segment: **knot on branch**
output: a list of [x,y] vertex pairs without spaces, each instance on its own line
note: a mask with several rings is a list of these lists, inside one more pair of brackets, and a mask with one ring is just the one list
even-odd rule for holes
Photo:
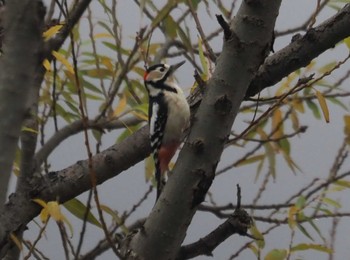
[[204,201],[205,196],[213,181],[215,175],[213,174],[209,174],[211,175],[206,174],[204,170],[200,169],[196,169],[198,170],[195,170],[195,174],[199,174],[201,177],[201,179],[197,185],[198,186],[194,188],[193,192],[193,196],[191,208],[193,208],[195,207]]
[[222,27],[224,34],[224,38],[225,40],[229,40],[232,37],[233,33],[231,29],[230,30],[230,25],[226,22],[222,15],[216,15],[217,20],[221,27]]
[[220,115],[225,115],[229,114],[232,108],[232,103],[230,99],[228,99],[227,95],[225,95],[220,97],[216,100],[216,101],[214,105],[216,112]]
[[247,235],[247,233],[248,229],[252,226],[253,222],[252,219],[248,213],[244,210],[240,208],[235,210],[228,220],[228,221],[231,225],[232,228],[235,232],[236,233],[240,235]]
[[192,142],[191,145],[191,146],[197,154],[202,152],[204,149],[204,143],[202,139],[198,138]]

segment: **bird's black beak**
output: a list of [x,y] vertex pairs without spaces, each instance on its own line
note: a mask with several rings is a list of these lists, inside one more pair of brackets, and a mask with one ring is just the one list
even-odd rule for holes
[[178,63],[170,66],[171,74],[173,73],[186,62],[184,61],[182,61]]

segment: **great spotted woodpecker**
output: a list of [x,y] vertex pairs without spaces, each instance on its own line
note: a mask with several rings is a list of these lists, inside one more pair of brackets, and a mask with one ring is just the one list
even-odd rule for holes
[[184,62],[184,61],[174,65],[160,64],[154,65],[148,68],[144,75],[144,83],[149,95],[149,118],[150,136],[151,148],[155,163],[155,175],[157,183],[157,200],[160,195],[162,188],[162,181],[164,177],[164,173],[168,170],[169,163],[181,143],[184,129],[188,126],[190,117],[190,109],[183,92],[176,82],[173,74]]

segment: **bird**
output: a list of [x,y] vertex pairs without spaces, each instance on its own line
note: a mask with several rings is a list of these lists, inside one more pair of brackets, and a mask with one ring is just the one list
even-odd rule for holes
[[185,63],[185,60],[174,65],[170,65],[162,63],[153,65],[147,68],[144,74],[144,83],[148,93],[149,99],[149,113],[148,117],[150,134],[150,143],[155,165],[155,176],[157,184],[157,191],[156,200],[158,200],[162,190],[164,175],[168,169],[169,163],[182,142],[184,130],[188,127],[190,119],[190,108],[182,89],[177,83],[175,79],[174,72]]

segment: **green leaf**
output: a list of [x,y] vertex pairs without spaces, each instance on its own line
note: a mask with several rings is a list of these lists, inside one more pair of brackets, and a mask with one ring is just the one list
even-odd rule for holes
[[348,107],[338,99],[334,97],[327,97],[328,100],[334,104],[338,105],[339,106],[344,109],[344,110],[349,111]]
[[332,253],[333,251],[325,246],[320,244],[312,244],[303,243],[296,245],[291,248],[291,252],[300,251],[310,250],[314,250],[327,253]]
[[114,36],[114,32],[113,31],[109,26],[110,25],[108,25],[102,21],[98,21],[97,24],[101,26],[103,28],[110,34],[113,36]]
[[345,43],[349,50],[350,48],[350,37],[348,37],[344,39],[343,42]]
[[303,224],[301,224],[297,222],[296,225],[301,232],[307,237],[311,240],[314,241],[314,239],[312,237],[302,225]]
[[119,218],[118,212],[113,210],[109,207],[105,205],[100,205],[101,210],[105,211],[106,213],[110,215],[113,219],[120,227],[125,235],[126,235],[130,232],[129,231],[125,225],[124,226],[123,220],[120,216]]
[[203,42],[202,40],[199,36],[198,38],[198,45],[200,61],[203,69],[203,73],[202,78],[203,76],[204,80],[207,80],[208,76],[208,67],[206,58],[204,54],[203,45],[202,46]]
[[117,143],[121,142],[122,141],[132,134],[140,128],[141,124],[137,124],[139,125],[131,126],[126,126],[126,128],[122,133],[117,139]]
[[303,209],[305,205],[306,201],[306,200],[304,196],[299,196],[296,203],[295,204],[296,208],[299,209]]
[[249,250],[250,248],[251,250],[254,254],[257,258],[259,254],[259,249],[256,247],[251,243],[248,245]]
[[165,32],[166,30],[167,36],[168,36],[173,39],[175,39],[177,35],[177,29],[178,25],[170,15],[168,15],[164,20]]
[[240,162],[236,165],[237,167],[240,166],[251,164],[255,163],[256,162],[260,162],[258,161],[264,160],[265,156],[265,154],[259,154],[261,155],[256,155],[248,158]]
[[190,50],[188,51],[192,52],[192,46],[190,38],[182,29],[179,25],[178,30],[178,34],[182,42],[186,48],[186,50]]
[[[70,212],[79,219],[84,220],[84,217],[86,213],[87,207],[81,202],[78,199],[74,198],[64,203],[63,206]],[[101,228],[102,227],[100,223],[91,212],[90,210],[88,211],[87,220],[88,222],[96,226]]]
[[325,241],[325,239],[322,234],[320,230],[317,226],[313,221],[311,218],[308,220],[309,225],[310,224],[320,237],[321,239]]
[[274,249],[272,250],[266,255],[264,259],[267,260],[284,260],[286,258],[287,254],[287,250],[283,249]]
[[321,119],[321,115],[317,106],[314,102],[310,100],[306,100],[306,103],[309,108],[313,113],[313,115],[316,117],[314,118]]
[[336,181],[332,184],[347,188],[350,188],[350,181],[342,180],[338,180]]
[[326,197],[322,199],[324,200],[322,201],[326,204],[327,204],[339,209],[340,208],[343,206],[338,202],[330,198]]
[[174,7],[176,5],[176,1],[172,0],[173,1],[168,1],[168,3],[160,10],[159,11],[156,17],[153,19],[151,27],[154,28],[158,26],[160,22],[161,22],[168,16],[170,12]]
[[265,246],[265,241],[263,236],[255,224],[250,227],[250,232],[252,236],[256,239],[255,242],[259,249],[263,249]]

